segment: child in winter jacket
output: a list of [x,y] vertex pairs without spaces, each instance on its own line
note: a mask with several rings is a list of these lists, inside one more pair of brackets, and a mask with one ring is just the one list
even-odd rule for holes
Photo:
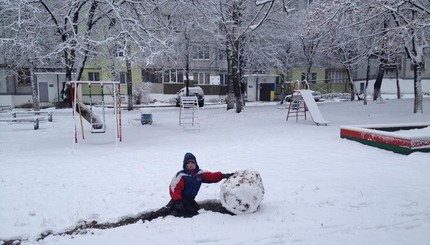
[[220,181],[233,175],[233,173],[224,174],[220,172],[209,172],[200,169],[195,156],[191,153],[186,153],[183,162],[183,169],[174,176],[170,184],[169,189],[171,200],[168,205],[173,210],[172,214],[178,216],[191,217],[197,214],[200,208],[195,199],[202,183],[215,183]]

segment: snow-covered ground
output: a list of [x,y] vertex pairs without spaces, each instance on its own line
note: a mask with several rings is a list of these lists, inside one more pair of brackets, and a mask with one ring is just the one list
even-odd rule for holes
[[[241,114],[226,110],[224,105],[203,107],[199,114],[201,127],[200,132],[184,132],[178,124],[178,108],[151,108],[154,124],[142,126],[139,121],[139,111],[122,111],[123,142],[115,144],[114,117],[110,109],[106,117],[108,128],[106,134],[91,134],[89,124],[84,122],[85,141],[81,140],[80,127],[77,123],[79,142],[73,147],[73,117],[70,109],[54,110],[53,122],[42,122],[38,131],[30,124],[16,124],[0,123],[0,240],[23,239],[23,244],[256,244],[332,244],[389,245],[401,244],[428,245],[430,240],[430,153],[415,153],[405,156],[340,138],[339,126],[348,125],[430,122],[430,98],[424,98],[424,114],[413,114],[413,99],[370,101],[366,107],[361,102],[318,103],[323,117],[331,123],[327,126],[315,126],[311,120],[285,121],[287,111],[281,106],[271,103],[249,103]],[[43,232],[61,232],[74,227],[81,221],[115,222],[126,216],[133,216],[143,212],[158,209],[169,201],[168,186],[174,174],[181,169],[184,152],[194,153],[201,168],[206,170],[228,172],[239,170],[254,170],[261,174],[265,191],[264,199],[257,213],[234,216],[201,210],[200,214],[192,218],[167,217],[106,230],[91,229],[87,234],[70,236],[50,236],[38,242],[34,240]],[[219,199],[220,183],[202,186],[197,200]]]

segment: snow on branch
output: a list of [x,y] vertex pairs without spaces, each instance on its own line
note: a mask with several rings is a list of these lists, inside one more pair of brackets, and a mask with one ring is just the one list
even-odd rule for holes
[[256,3],[257,6],[265,4],[269,2],[273,2],[275,0],[257,0]]

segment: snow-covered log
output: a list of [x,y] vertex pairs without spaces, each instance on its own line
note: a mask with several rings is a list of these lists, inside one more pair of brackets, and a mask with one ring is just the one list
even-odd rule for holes
[[82,117],[91,124],[94,129],[102,129],[104,123],[100,116],[92,112],[90,108],[86,105],[80,101],[79,104],[80,108],[80,112],[77,106],[76,111],[76,112],[81,114]]
[[252,213],[256,211],[260,205],[263,199],[264,193],[264,189],[261,176],[257,171],[241,170],[243,171],[238,171],[224,182],[221,185],[221,190],[220,194],[221,204],[229,211],[235,214],[239,214]]

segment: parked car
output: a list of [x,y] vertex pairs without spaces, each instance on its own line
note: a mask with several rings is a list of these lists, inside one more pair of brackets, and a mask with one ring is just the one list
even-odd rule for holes
[[[315,101],[318,102],[321,98],[321,93],[319,92],[314,91],[310,90]],[[292,96],[293,95],[289,94],[285,96],[284,101],[289,102],[291,102],[291,98]],[[297,92],[294,92],[294,98],[297,99],[301,99],[301,95]]]
[[[189,87],[189,96],[191,96],[195,95],[197,98],[199,107],[203,107],[204,105],[204,98],[205,100],[203,89],[200,87],[198,86],[194,86],[196,87]],[[186,87],[183,88],[177,92],[176,102],[176,106],[178,107],[180,106],[181,98],[182,96],[186,96]]]

